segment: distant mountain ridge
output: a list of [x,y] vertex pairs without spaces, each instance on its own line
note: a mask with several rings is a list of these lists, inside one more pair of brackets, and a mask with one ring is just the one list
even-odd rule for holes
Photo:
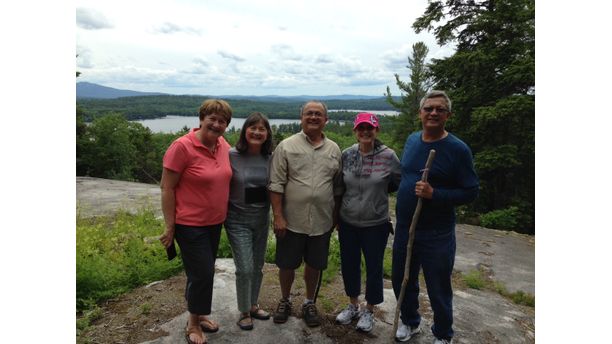
[[76,98],[85,98],[108,99],[113,99],[122,97],[141,96],[166,95],[165,93],[153,92],[142,92],[129,90],[125,90],[108,87],[100,85],[94,83],[84,82],[78,82],[76,85]]
[[[122,97],[148,96],[165,95],[171,94],[156,92],[144,92],[128,90],[118,89],[87,82],[78,82],[76,85],[76,98],[109,99],[114,99]],[[229,95],[216,96],[214,97],[229,99],[239,99],[259,101],[271,101],[275,102],[294,101],[305,101],[313,99],[322,100],[329,100],[333,99],[342,100],[373,99],[381,98],[384,96],[348,95],[311,96],[307,95],[291,96],[279,96],[275,95],[257,96]],[[195,96],[201,96],[205,97],[205,95],[192,95]]]

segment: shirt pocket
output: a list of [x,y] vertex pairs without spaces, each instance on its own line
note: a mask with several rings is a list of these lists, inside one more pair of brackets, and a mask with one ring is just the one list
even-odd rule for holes
[[312,169],[313,166],[310,159],[307,154],[301,153],[295,153],[291,152],[287,154],[288,168],[287,169],[289,174],[295,176],[307,176]]

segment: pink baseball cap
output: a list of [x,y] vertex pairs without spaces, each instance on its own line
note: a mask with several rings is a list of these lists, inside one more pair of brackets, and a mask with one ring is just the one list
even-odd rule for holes
[[354,121],[354,125],[353,130],[356,129],[357,126],[362,123],[367,123],[371,125],[375,128],[379,128],[379,121],[376,115],[371,113],[367,113],[363,112],[365,113],[359,113],[356,117]]

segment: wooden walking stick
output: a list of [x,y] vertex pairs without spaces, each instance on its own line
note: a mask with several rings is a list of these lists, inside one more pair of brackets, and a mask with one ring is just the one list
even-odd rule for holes
[[[402,304],[409,276],[411,256],[415,233],[415,229],[419,218],[422,206],[422,198],[418,197],[417,205],[414,212],[409,230],[409,238],[407,246],[407,251],[404,272],[404,277],[402,282],[400,294],[397,302],[394,321],[393,329],[392,333],[394,341],[395,340],[395,336],[398,326],[398,321],[401,304]],[[431,149],[420,181],[427,181],[429,169],[431,168],[435,154],[435,150]]]

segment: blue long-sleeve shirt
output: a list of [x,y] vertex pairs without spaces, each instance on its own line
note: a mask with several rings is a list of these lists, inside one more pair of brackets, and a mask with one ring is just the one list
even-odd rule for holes
[[418,198],[415,194],[415,183],[420,180],[431,148],[435,150],[436,154],[428,176],[428,182],[434,190],[432,199],[423,199],[423,204],[416,230],[434,230],[442,231],[454,229],[455,221],[455,206],[472,202],[478,196],[479,181],[473,165],[473,159],[471,151],[465,143],[455,136],[449,133],[447,137],[434,142],[423,142],[422,137],[422,131],[411,134],[406,140],[401,161],[402,178],[397,195],[396,214],[398,228],[409,228],[416,207]]

